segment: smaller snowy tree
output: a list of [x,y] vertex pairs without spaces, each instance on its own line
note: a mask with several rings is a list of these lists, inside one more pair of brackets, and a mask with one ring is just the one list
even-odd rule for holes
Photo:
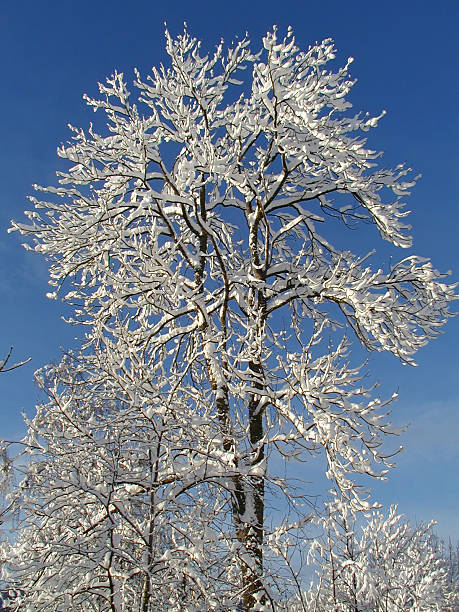
[[414,527],[399,514],[396,506],[392,506],[386,516],[380,511],[372,512],[361,525],[351,514],[346,506],[335,501],[331,507],[330,517],[322,522],[327,535],[321,544],[318,539],[314,544],[311,552],[320,568],[318,573],[319,583],[309,597],[316,602],[316,609],[326,611],[335,610],[341,612],[388,612],[452,610],[453,593],[448,580],[448,572],[432,530],[434,522],[427,524],[422,523]]
[[[25,472],[23,480],[11,496],[9,508],[20,512],[15,545],[3,544],[4,577],[8,584],[18,587],[12,609],[49,612],[86,611],[113,612],[214,609],[219,597],[224,601],[226,586],[218,587],[220,574],[224,574],[224,557],[217,537],[222,518],[217,511],[223,500],[217,491],[204,499],[205,491],[199,489],[186,493],[186,477],[178,473],[180,464],[188,478],[192,478],[193,466],[179,458],[186,455],[190,437],[184,438],[184,428],[193,426],[182,421],[177,409],[170,407],[174,417],[159,406],[153,383],[137,386],[134,399],[119,376],[110,378],[101,369],[89,372],[87,361],[83,367],[66,356],[58,366],[49,366],[37,374],[38,383],[48,396],[48,401],[38,406],[35,417],[28,423],[28,432],[22,443],[24,450],[16,466]],[[109,370],[109,359],[105,358],[105,367]],[[203,421],[198,424],[207,434]]]

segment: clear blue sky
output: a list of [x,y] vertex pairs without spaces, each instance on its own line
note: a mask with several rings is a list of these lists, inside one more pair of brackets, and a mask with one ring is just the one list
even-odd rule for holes
[[[93,116],[81,100],[82,93],[96,94],[96,84],[116,68],[130,75],[135,65],[144,73],[164,59],[163,21],[174,34],[181,30],[183,23],[210,48],[223,36],[228,41],[247,30],[257,47],[261,36],[275,23],[284,31],[291,24],[301,46],[329,37],[335,39],[340,60],[353,55],[352,75],[358,79],[352,98],[356,107],[375,113],[387,108],[388,114],[371,135],[371,145],[386,152],[386,163],[392,165],[404,160],[423,175],[409,202],[415,245],[413,252],[431,257],[439,270],[453,270],[453,278],[459,279],[459,218],[457,188],[459,132],[458,116],[459,82],[457,77],[459,6],[457,0],[435,2],[404,0],[382,2],[330,0],[326,2],[251,0],[173,2],[101,0],[51,0],[39,2],[18,0],[1,3],[0,16],[1,83],[0,220],[1,351],[14,344],[16,358],[31,356],[33,362],[16,371],[0,375],[0,437],[19,437],[24,432],[20,411],[31,415],[38,395],[33,383],[33,370],[59,357],[59,347],[69,347],[77,331],[61,322],[62,305],[46,300],[47,269],[39,257],[26,253],[20,246],[20,236],[5,234],[11,218],[21,219],[32,183],[51,184],[57,167],[56,146],[70,136],[65,124],[86,126]],[[369,362],[373,376],[381,381],[383,393],[398,390],[401,396],[394,408],[394,421],[412,425],[401,441],[407,447],[388,483],[373,487],[377,497],[386,504],[399,503],[401,510],[414,520],[437,518],[439,534],[459,539],[459,408],[459,317],[448,324],[443,335],[418,354],[419,368],[402,367],[390,356],[378,356]]]

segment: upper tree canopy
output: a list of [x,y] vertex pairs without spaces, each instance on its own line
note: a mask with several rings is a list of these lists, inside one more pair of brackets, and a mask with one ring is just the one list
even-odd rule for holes
[[[424,258],[408,257],[387,272],[373,270],[348,251],[340,253],[315,230],[327,214],[335,214],[346,224],[365,218],[374,222],[383,238],[402,248],[411,244],[403,201],[415,181],[406,179],[408,172],[401,164],[393,170],[377,167],[380,154],[368,148],[359,133],[376,126],[379,118],[345,114],[352,106],[345,99],[353,83],[347,75],[350,61],[335,73],[324,68],[335,55],[330,39],[303,52],[297,50],[291,30],[283,41],[279,41],[275,30],[264,38],[262,52],[252,55],[246,38],[225,53],[221,44],[212,56],[200,56],[200,44],[186,32],[174,40],[166,33],[171,67],[154,69],[145,83],[137,73],[138,104],[132,103],[122,74],[116,73],[100,88],[102,99],[86,99],[89,105],[106,113],[108,134],[72,128],[75,141],[57,152],[74,165],[67,171],[59,173],[61,186],[36,189],[60,196],[51,203],[32,200],[46,213],[29,212],[30,226],[13,222],[13,227],[35,237],[36,248],[52,261],[51,277],[58,288],[68,277],[77,279],[68,300],[86,300],[85,315],[104,312],[103,321],[127,304],[156,322],[158,331],[170,328],[171,321],[161,308],[165,293],[184,309],[180,318],[192,326],[201,323],[196,310],[205,318],[234,302],[247,313],[247,289],[264,286],[268,313],[299,300],[311,317],[325,301],[335,302],[367,348],[390,350],[406,361],[445,322],[451,290],[437,282],[439,275]],[[213,279],[204,290],[204,302],[196,303],[197,279]],[[250,92],[236,74],[248,66],[253,72]],[[230,207],[243,211],[243,217],[232,216]],[[206,241],[205,262],[201,259],[203,235]],[[245,229],[234,225],[243,218]]]
[[[155,68],[145,82],[137,72],[138,103],[133,103],[122,74],[116,73],[100,86],[101,99],[85,98],[89,106],[106,114],[107,128],[104,134],[72,128],[73,142],[57,150],[72,166],[59,174],[59,187],[35,187],[51,198],[45,201],[32,198],[37,210],[27,213],[30,224],[14,223],[12,227],[33,238],[36,250],[51,260],[51,281],[60,292],[63,284],[72,283],[64,298],[75,306],[76,319],[91,325],[88,342],[120,344],[120,338],[166,364],[167,392],[181,388],[185,379],[219,397],[246,399],[256,385],[257,398],[277,408],[304,435],[309,430],[312,406],[328,405],[353,384],[356,373],[347,372],[340,388],[333,372],[327,389],[327,362],[344,354],[343,344],[314,361],[310,353],[323,328],[345,323],[368,350],[389,350],[405,362],[443,326],[454,291],[426,259],[411,255],[385,270],[372,268],[367,257],[336,249],[325,235],[329,214],[354,227],[363,219],[374,223],[383,238],[402,248],[411,246],[404,201],[414,183],[402,164],[392,170],[378,166],[380,154],[368,148],[362,133],[377,125],[379,117],[349,113],[351,105],[345,98],[353,84],[347,73],[351,58],[338,72],[328,71],[326,65],[335,55],[330,39],[300,52],[291,31],[280,41],[275,29],[264,37],[261,52],[251,53],[246,37],[226,51],[221,43],[212,55],[201,55],[200,43],[186,31],[174,40],[166,30],[166,47],[171,66]],[[301,427],[289,412],[298,401],[306,411]],[[274,313],[281,311],[288,315],[291,331],[282,331]],[[249,84],[238,79],[243,69],[253,72]],[[314,321],[314,335],[304,319]],[[315,443],[321,441],[308,433],[306,437]]]
[[[267,459],[281,455],[302,460],[322,450],[327,462],[327,475],[354,510],[368,507],[350,476],[354,473],[381,476],[374,463],[389,465],[381,447],[383,434],[391,432],[381,400],[370,398],[347,359],[350,335],[369,350],[389,351],[407,363],[447,320],[454,291],[426,259],[411,254],[384,269],[372,267],[371,257],[336,248],[331,241],[341,220],[343,233],[365,221],[377,228],[381,237],[399,247],[411,246],[404,201],[414,183],[403,164],[392,170],[379,166],[380,154],[368,148],[362,135],[377,125],[379,117],[350,113],[348,63],[335,73],[326,67],[335,54],[330,39],[301,52],[290,30],[282,41],[274,30],[263,39],[263,49],[252,54],[247,37],[226,50],[221,43],[212,55],[202,55],[199,42],[186,32],[174,39],[166,32],[169,67],[154,68],[146,81],[136,72],[137,102],[132,101],[122,74],[116,73],[100,86],[100,99],[85,98],[90,107],[105,114],[106,126],[101,134],[92,126],[86,131],[71,127],[74,140],[57,151],[70,167],[59,173],[58,187],[37,187],[46,201],[32,198],[35,208],[26,224],[13,222],[13,228],[33,239],[34,249],[48,257],[52,284],[74,308],[74,319],[87,325],[85,358],[95,387],[106,385],[153,423],[185,413],[194,425],[180,448],[166,435],[168,467],[150,487],[152,508],[161,490],[169,490],[169,500],[208,483],[222,492],[231,521],[222,520],[218,530],[242,578],[231,597],[242,597],[245,610],[264,609],[269,590],[264,579],[266,546],[282,556],[278,539],[265,516],[265,485],[276,487],[292,502],[294,496],[286,481],[267,468]],[[286,534],[289,518],[277,533]]]

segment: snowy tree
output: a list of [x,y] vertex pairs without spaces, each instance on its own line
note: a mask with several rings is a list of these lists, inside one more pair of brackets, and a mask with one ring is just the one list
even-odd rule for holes
[[[101,384],[100,372],[88,372],[88,363],[83,369],[70,357],[65,357],[59,366],[49,366],[37,374],[38,385],[47,393],[48,401],[37,407],[36,415],[28,424],[28,433],[22,442],[27,460],[19,470],[25,471],[25,477],[12,496],[12,505],[20,509],[18,537],[13,546],[5,544],[2,555],[9,584],[17,587],[14,602],[18,609],[63,612],[69,610],[125,611],[180,610],[198,610],[225,597],[225,587],[215,589],[224,558],[217,536],[218,522],[223,519],[215,509],[223,502],[217,490],[211,499],[196,489],[177,505],[175,492],[180,454],[187,451],[188,441],[183,429],[194,425],[182,421],[177,407],[169,416],[158,405],[153,382],[136,388],[136,402],[128,402],[126,390],[116,384]],[[205,429],[205,423],[194,423]]]
[[[285,460],[302,462],[321,453],[327,463],[326,474],[353,512],[370,507],[366,495],[353,474],[382,478],[390,465],[390,453],[381,446],[387,433],[395,433],[388,420],[388,404],[361,385],[361,370],[349,361],[353,341],[371,351],[390,351],[404,363],[412,364],[414,353],[436,334],[447,319],[454,290],[428,260],[411,254],[383,268],[372,264],[374,253],[357,253],[332,245],[346,238],[346,230],[373,226],[383,239],[402,249],[411,246],[404,201],[415,181],[403,164],[392,170],[378,165],[380,154],[369,148],[361,134],[376,126],[380,117],[351,113],[346,97],[354,83],[347,74],[351,59],[336,72],[325,68],[336,52],[330,39],[301,52],[290,29],[282,40],[275,29],[264,37],[261,51],[253,54],[245,37],[226,51],[221,43],[212,55],[202,54],[200,43],[186,31],[175,39],[165,32],[169,66],[155,67],[145,81],[136,71],[137,102],[133,101],[122,74],[115,72],[100,88],[98,99],[86,96],[87,104],[104,115],[100,129],[71,127],[74,139],[57,152],[69,165],[58,173],[59,186],[35,187],[43,196],[31,198],[35,205],[27,223],[13,222],[13,228],[32,239],[28,245],[50,261],[51,297],[59,295],[74,308],[70,322],[87,326],[80,362],[92,364],[96,354],[103,354],[111,376],[124,386],[128,405],[133,409],[144,385],[154,384],[158,400],[151,404],[151,413],[166,416],[181,450],[169,453],[158,477],[175,481],[170,497],[182,513],[212,514],[217,507],[228,560],[221,582],[231,586],[224,605],[251,610],[269,609],[285,584],[272,565],[308,518],[301,496],[276,465]],[[267,500],[283,497],[291,510],[278,524],[268,515]],[[125,429],[135,436],[135,421]],[[292,585],[299,580],[293,569]]]
[[315,559],[319,566],[319,582],[316,586],[314,596],[309,595],[314,603],[311,609],[327,611],[336,609],[341,612],[370,611],[391,612],[411,610],[419,611],[454,610],[454,592],[448,579],[448,572],[437,541],[432,531],[434,523],[422,524],[414,527],[398,513],[396,506],[392,506],[386,516],[380,511],[373,512],[361,526],[342,504],[332,512],[329,518],[323,521],[327,536],[322,544],[316,539],[313,553],[319,552]]

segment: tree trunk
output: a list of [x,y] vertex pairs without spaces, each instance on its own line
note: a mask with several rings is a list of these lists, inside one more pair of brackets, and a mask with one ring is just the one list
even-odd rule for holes
[[263,413],[259,397],[253,396],[249,404],[249,420],[250,440],[254,455],[252,461],[252,467],[258,474],[249,476],[247,485],[246,500],[247,523],[245,536],[246,540],[245,545],[253,566],[245,577],[246,581],[244,593],[244,610],[252,610],[257,602],[265,603],[265,597],[262,584],[263,566],[264,513],[264,463],[263,426]]
[[[263,396],[264,385],[262,380],[263,374],[263,368],[260,354],[257,359],[249,363],[253,388],[258,389],[261,393],[250,393],[248,405],[249,435],[251,450],[251,455],[249,459],[250,474],[247,478],[245,485],[245,500],[244,511],[242,515],[242,527],[239,538],[247,555],[249,563],[245,566],[243,574],[243,610],[248,611],[254,609],[257,603],[266,604],[266,596],[263,585],[263,560],[265,489],[265,460],[263,416],[264,409]],[[263,337],[266,314],[266,304],[265,297],[262,292],[257,291],[257,305],[261,315],[257,324],[262,327],[256,331]]]

